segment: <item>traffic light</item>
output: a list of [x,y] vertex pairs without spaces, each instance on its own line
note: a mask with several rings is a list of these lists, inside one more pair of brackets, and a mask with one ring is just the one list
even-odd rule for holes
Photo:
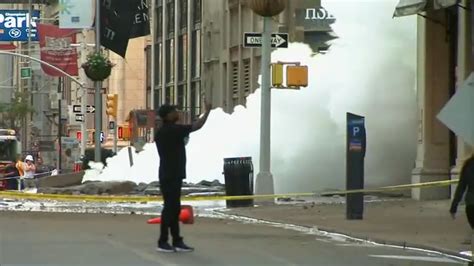
[[130,138],[130,129],[128,125],[119,125],[117,128],[117,135],[118,139],[128,141]]
[[288,66],[287,69],[287,86],[290,87],[307,87],[308,85],[308,70],[307,66]]
[[106,114],[115,118],[117,117],[117,111],[118,95],[116,94],[107,94],[106,99]]
[[123,139],[123,126],[118,126],[117,130],[118,138],[119,139]]
[[276,64],[272,64],[272,86],[275,87],[282,87],[283,83],[283,66],[285,65],[278,63],[274,63]]

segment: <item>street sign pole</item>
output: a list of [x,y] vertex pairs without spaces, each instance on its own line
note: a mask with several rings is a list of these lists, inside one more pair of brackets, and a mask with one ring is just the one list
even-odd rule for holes
[[[101,91],[102,85],[100,81],[95,81],[95,106],[96,110],[95,115],[95,137],[95,162],[101,162],[101,147],[100,134],[97,133],[102,131],[102,102]],[[96,52],[100,52],[101,45],[100,42],[100,6],[101,0],[96,0],[96,11],[95,22]]]
[[[81,141],[81,156],[85,156],[85,152],[88,138],[87,133],[86,115],[87,93],[87,88],[83,87],[81,91],[82,91],[81,102],[81,112],[83,115],[83,119],[81,123],[81,132],[82,136]],[[81,53],[80,62],[81,64],[85,62],[87,58],[86,52],[87,52],[86,36],[84,30],[82,32]],[[86,76],[84,72],[84,70],[83,69],[80,73],[80,77],[81,81],[85,84],[86,80]]]
[[274,190],[273,177],[270,171],[270,147],[271,103],[270,76],[271,50],[271,31],[272,17],[264,17],[263,27],[264,29],[262,36],[262,45],[261,68],[262,77],[261,88],[261,121],[260,144],[260,170],[256,178],[256,185],[255,190],[256,194],[274,194]]
[[118,138],[117,133],[118,135],[117,128],[117,124],[115,120],[113,131],[112,129],[114,136],[114,145],[113,149],[115,154],[117,154],[118,144]]

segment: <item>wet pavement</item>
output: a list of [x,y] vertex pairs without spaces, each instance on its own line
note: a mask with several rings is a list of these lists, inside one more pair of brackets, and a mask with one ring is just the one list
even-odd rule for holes
[[[346,235],[326,232],[321,230],[316,226],[304,226],[282,222],[276,222],[237,215],[225,208],[225,201],[198,201],[182,203],[192,205],[197,219],[196,225],[184,226],[185,233],[201,248],[208,249],[219,231],[224,237],[220,241],[232,243],[236,249],[242,249],[241,245],[246,245],[245,237],[252,241],[263,242],[266,251],[276,243],[266,241],[276,232],[287,235],[289,240],[281,239],[280,247],[267,251],[268,256],[256,256],[249,259],[249,265],[275,263],[279,265],[349,265],[351,255],[355,260],[355,265],[435,265],[461,265],[465,262],[459,257],[421,249],[405,249],[395,246],[383,245]],[[149,236],[156,234],[158,227],[144,224],[146,220],[159,214],[161,210],[161,202],[143,203],[106,203],[17,200],[2,199],[0,203],[0,211],[3,211],[0,222],[2,228],[0,254],[4,260],[0,259],[0,265],[16,262],[9,251],[11,243],[27,241],[24,246],[32,245],[26,240],[38,232],[29,232],[30,226],[40,231],[44,229],[53,231],[51,237],[42,233],[36,241],[47,243],[57,238],[57,232],[67,235],[72,239],[71,246],[74,250],[74,240],[79,229],[88,235],[90,227],[94,231],[103,225],[88,222],[98,220],[105,224],[116,224],[116,232],[109,235],[121,234],[117,232],[131,230],[144,234],[148,231],[148,240],[138,239],[134,242],[140,249],[124,242],[113,242],[116,247],[129,247],[132,253],[141,254],[134,263],[161,262],[154,259],[156,255],[153,249],[155,239]],[[343,207],[344,199],[340,197],[323,197],[281,201],[276,207],[291,208],[310,203],[319,206],[334,206]],[[222,265],[232,264],[233,254],[217,250],[223,254],[215,254],[206,260],[209,264]],[[391,202],[399,202],[399,199],[380,199],[376,197],[367,197],[365,201],[374,203]],[[187,260],[179,257],[172,259],[172,263],[199,265],[193,259]],[[292,248],[286,251],[281,249],[285,243],[294,246],[308,245],[306,252]],[[345,259],[326,257],[329,251],[339,250]],[[96,258],[86,262],[90,265],[96,263],[102,264],[107,262]],[[101,233],[97,232],[97,237],[90,240],[94,243],[109,240],[100,238]],[[264,210],[265,206],[251,209],[245,208],[239,210]],[[363,250],[368,253],[361,257],[357,250]],[[313,258],[319,251],[323,252],[322,257]],[[51,218],[57,226],[56,230],[51,227]],[[324,264],[311,264],[311,259]],[[67,229],[68,224],[76,229],[71,231]],[[296,254],[301,254],[302,258],[292,258]],[[262,246],[252,251],[259,253]],[[110,228],[106,227],[104,231],[115,231]],[[67,253],[73,252],[65,247]],[[44,227],[37,227],[44,222]],[[34,260],[24,263],[32,264]],[[18,227],[18,219],[22,225]],[[110,247],[112,252],[118,251]],[[57,263],[65,263],[60,259]],[[68,242],[66,237],[63,241]]]
[[182,232],[186,242],[196,248],[196,252],[184,254],[163,254],[155,251],[156,243],[159,227],[155,225],[146,225],[146,219],[150,216],[136,215],[33,212],[19,212],[3,211],[0,217],[0,265],[7,265],[322,265],[378,265],[406,266],[411,265],[466,265],[466,263],[451,257],[420,251],[399,249],[352,240],[341,236],[320,234],[317,230],[310,232],[303,228],[280,226],[216,214],[213,218],[196,217],[196,224],[182,226]]

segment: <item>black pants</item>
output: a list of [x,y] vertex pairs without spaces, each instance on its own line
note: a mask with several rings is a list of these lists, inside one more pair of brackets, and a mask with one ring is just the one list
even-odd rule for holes
[[471,227],[471,229],[473,229],[474,231],[474,205],[466,205],[466,215],[469,223]]
[[163,243],[168,242],[169,234],[170,230],[173,240],[173,245],[182,241],[180,234],[179,223],[179,216],[181,208],[181,204],[180,199],[181,195],[182,179],[180,178],[175,178],[177,179],[165,180],[160,181],[160,188],[163,198],[164,202],[164,206],[162,211],[161,220],[161,233],[158,242]]

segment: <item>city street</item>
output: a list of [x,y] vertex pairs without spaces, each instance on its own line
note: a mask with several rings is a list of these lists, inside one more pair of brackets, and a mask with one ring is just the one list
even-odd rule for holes
[[186,242],[197,248],[194,253],[185,253],[164,254],[155,251],[158,226],[146,224],[147,216],[134,215],[92,214],[70,214],[35,212],[2,212],[0,217],[0,265],[161,265],[394,265],[468,265],[445,257],[433,256],[425,253],[347,242],[343,240],[307,234],[291,230],[256,224],[244,224],[236,221],[220,219],[197,218],[195,225],[186,225],[182,227]]

